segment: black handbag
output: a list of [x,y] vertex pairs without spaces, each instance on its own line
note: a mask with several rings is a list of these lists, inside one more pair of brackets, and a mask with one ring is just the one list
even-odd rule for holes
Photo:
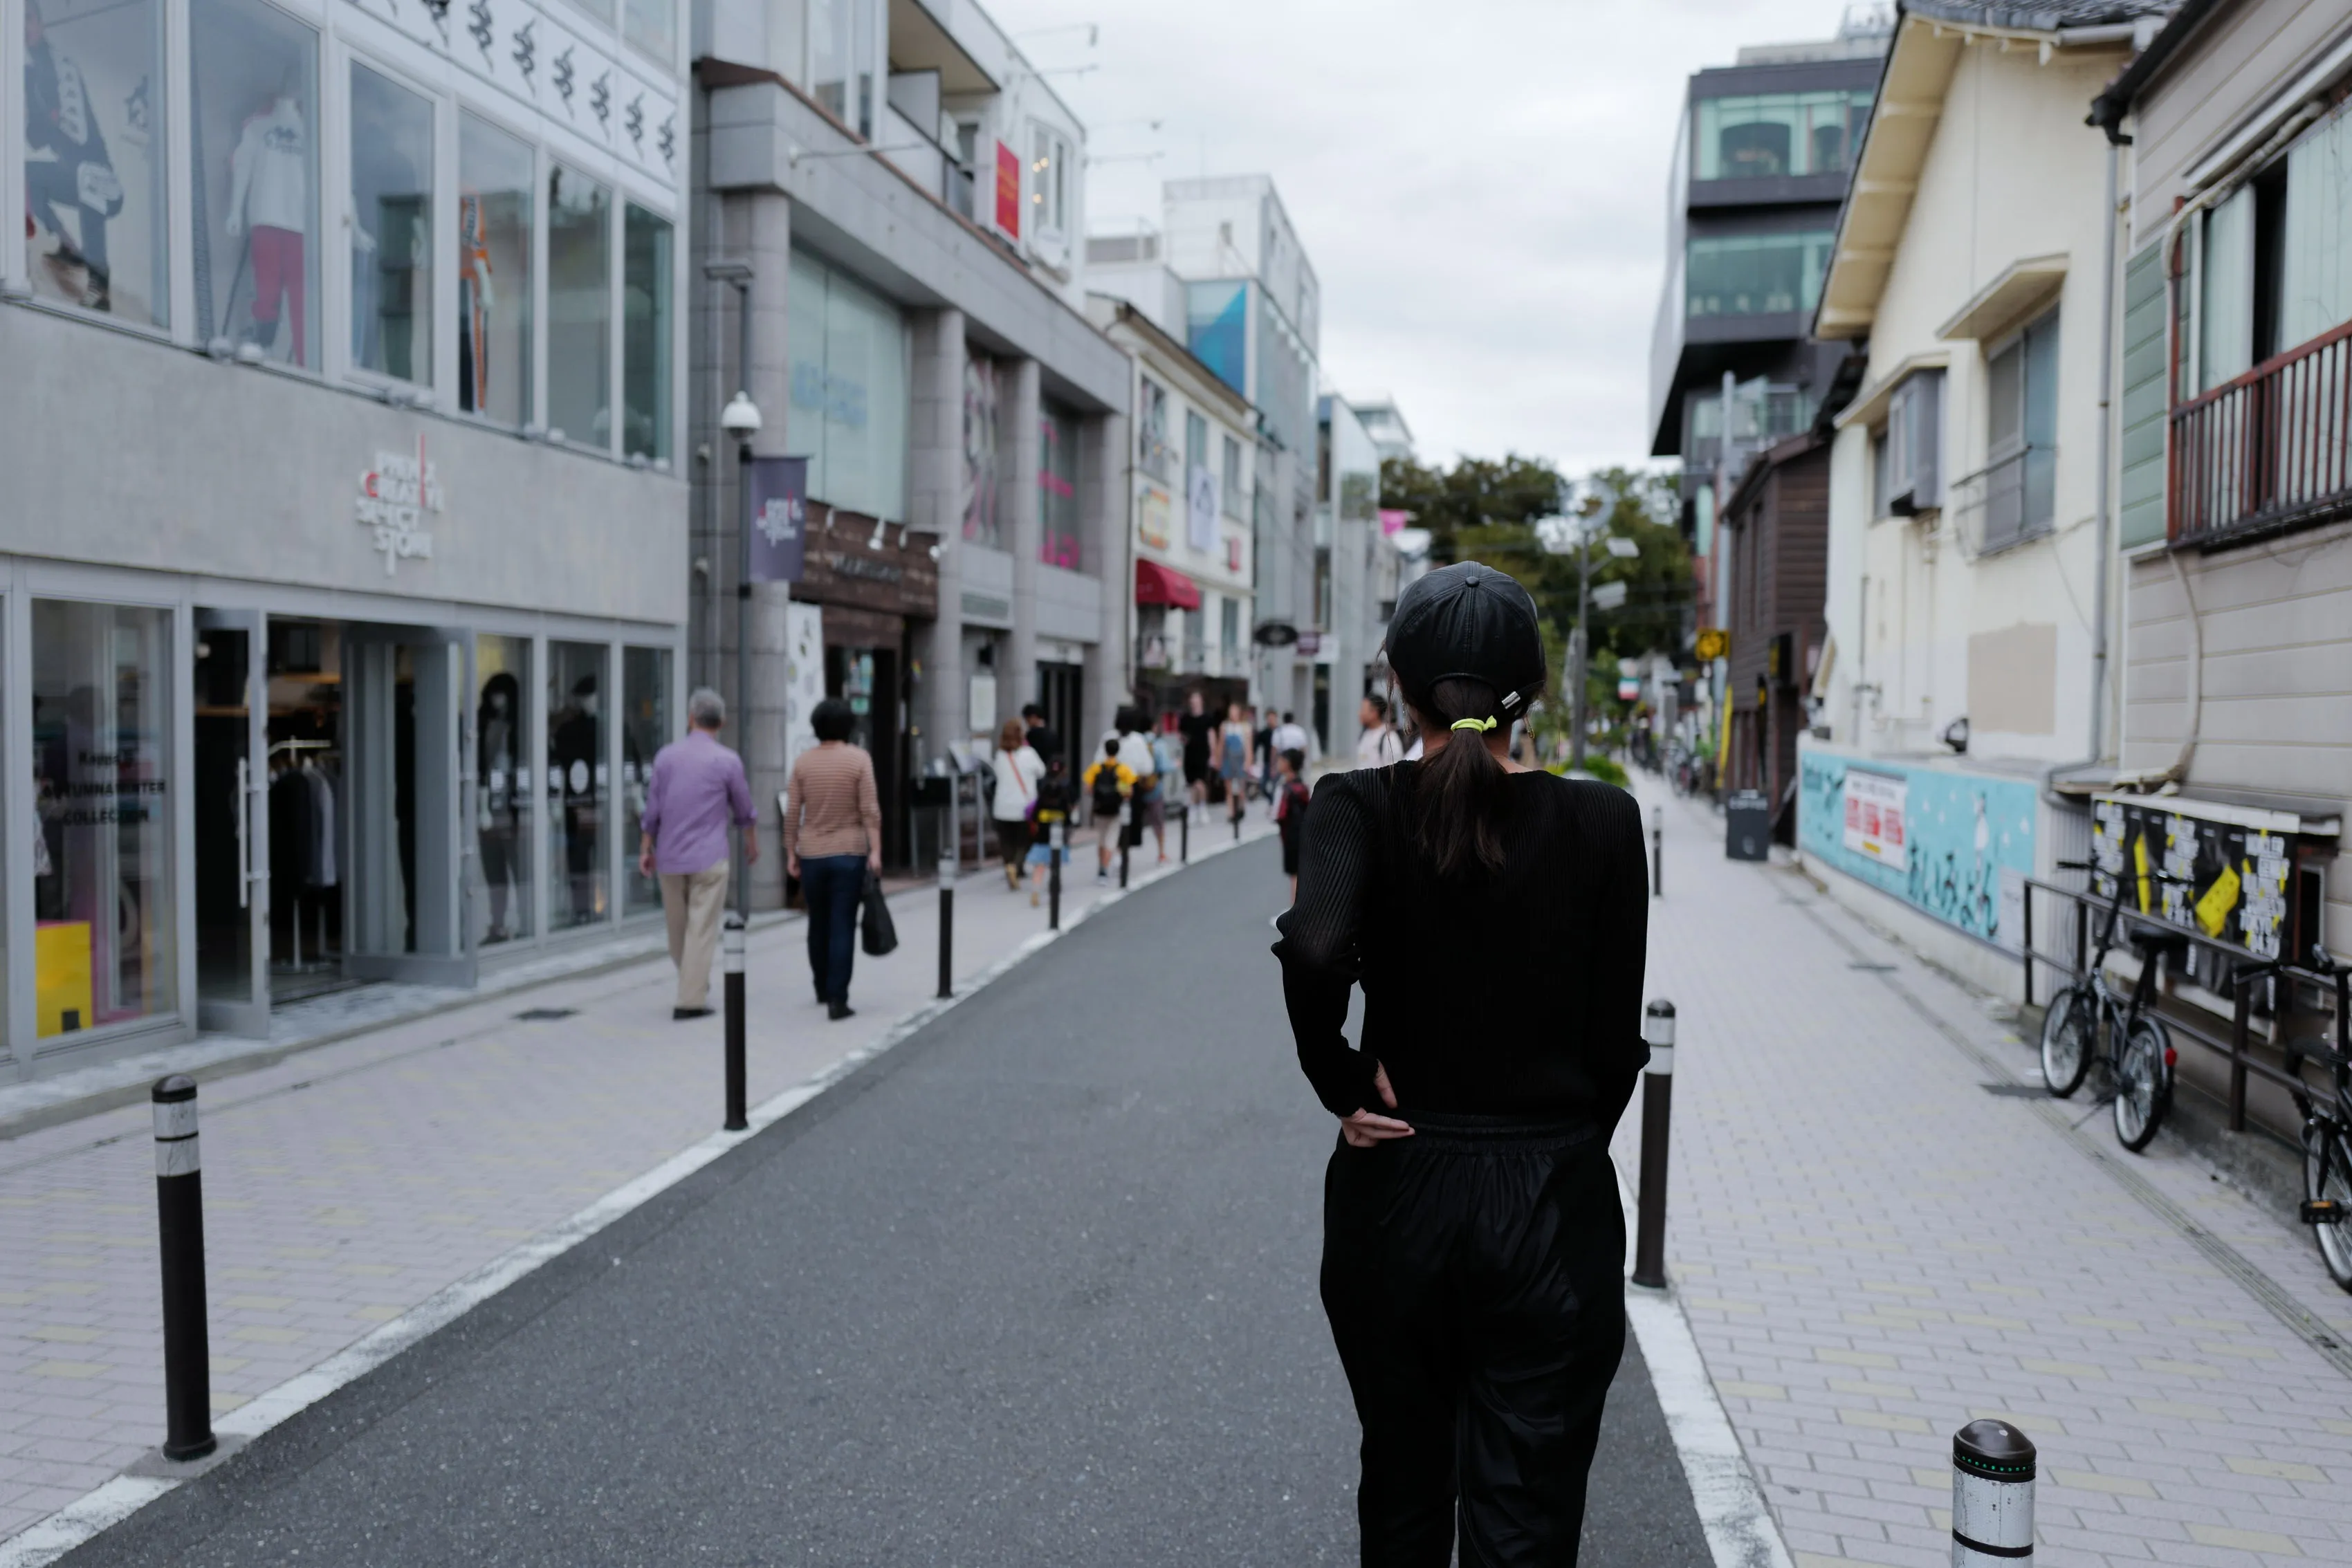
[[876,957],[887,956],[899,945],[894,920],[883,894],[878,875],[869,871],[862,896],[862,947],[866,956]]

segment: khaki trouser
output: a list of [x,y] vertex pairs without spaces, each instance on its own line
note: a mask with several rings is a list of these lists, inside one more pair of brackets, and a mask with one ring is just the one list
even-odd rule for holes
[[730,876],[730,862],[722,862],[708,869],[691,873],[662,873],[659,878],[667,922],[670,955],[678,971],[677,1007],[695,1009],[707,1005],[711,967],[719,936]]

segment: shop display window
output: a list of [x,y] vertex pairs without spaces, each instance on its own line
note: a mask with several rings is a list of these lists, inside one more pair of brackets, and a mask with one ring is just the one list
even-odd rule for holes
[[550,643],[547,695],[548,772],[544,797],[549,811],[551,931],[607,918],[611,908],[605,853],[605,814],[610,783],[600,706],[607,649],[604,644]]
[[673,230],[671,224],[632,203],[625,209],[623,384],[624,412],[624,455],[666,462],[670,459],[674,413],[671,399],[672,350]]
[[1039,455],[1038,461],[1039,512],[1042,528],[1041,559],[1047,563],[1076,570],[1081,563],[1077,486],[1078,471],[1077,450],[1079,423],[1074,413],[1049,402],[1042,408],[1038,429]]
[[625,913],[632,915],[660,911],[661,894],[657,878],[646,875],[638,869],[636,848],[641,840],[643,813],[654,760],[662,747],[679,737],[671,711],[672,653],[667,649],[628,647],[623,651],[622,789],[624,810]]
[[459,119],[459,173],[457,353],[458,408],[517,428],[530,422],[532,414],[532,267],[535,175],[532,147],[469,113]]
[[550,437],[604,449],[611,444],[611,192],[607,187],[559,165],[550,171],[548,210],[548,421]]
[[159,327],[169,324],[164,8],[160,0],[24,0],[25,216],[28,269],[36,296]]
[[529,638],[483,634],[476,638],[476,821],[478,895],[472,902],[476,945],[483,946],[530,937],[536,929],[532,778],[534,771],[529,742],[528,697],[531,690],[531,643]]
[[351,68],[352,303],[352,360],[362,369],[411,382],[426,383],[432,380],[434,107],[430,100],[356,61]]
[[37,600],[32,606],[31,727],[37,832],[33,845],[37,1033],[43,1040],[174,1011],[177,973],[171,636],[173,617],[167,610]]
[[262,0],[191,0],[191,141],[194,171],[193,242],[197,338],[255,346],[276,362],[315,369],[318,340],[317,31]]

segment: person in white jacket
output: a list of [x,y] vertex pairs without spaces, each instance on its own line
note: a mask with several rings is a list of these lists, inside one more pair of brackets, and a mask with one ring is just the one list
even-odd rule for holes
[[1030,840],[1029,811],[1046,768],[1037,751],[1028,742],[1020,719],[1007,719],[1003,727],[992,764],[995,783],[990,804],[1009,891],[1018,892]]

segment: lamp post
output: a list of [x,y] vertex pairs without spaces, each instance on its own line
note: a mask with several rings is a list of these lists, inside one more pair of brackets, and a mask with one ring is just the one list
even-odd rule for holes
[[[751,441],[762,426],[761,412],[749,394],[752,337],[752,268],[746,261],[720,259],[705,263],[704,273],[709,280],[728,285],[736,294],[739,310],[738,389],[719,417],[721,434],[737,444],[739,498],[738,601],[738,638],[735,699],[739,726],[739,750],[748,758],[751,749]],[[740,834],[732,853],[730,869],[737,911],[747,918],[750,912],[749,865],[744,836],[758,831],[756,821]]]
[[1578,618],[1571,634],[1565,674],[1570,685],[1571,745],[1570,768],[1580,770],[1585,765],[1587,718],[1587,678],[1590,609],[1595,605],[1612,611],[1624,604],[1628,589],[1622,581],[1602,584],[1597,591],[1591,584],[1591,546],[1596,538],[1604,538],[1606,553],[1616,559],[1638,558],[1639,547],[1630,538],[1606,534],[1606,523],[1600,515],[1598,497],[1587,497],[1583,510],[1574,517],[1561,516],[1537,519],[1534,526],[1544,549],[1554,554],[1576,553],[1579,575]]

